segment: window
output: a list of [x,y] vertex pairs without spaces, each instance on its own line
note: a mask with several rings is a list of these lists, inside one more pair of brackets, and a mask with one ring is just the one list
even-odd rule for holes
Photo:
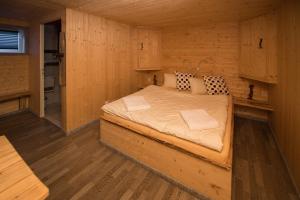
[[16,30],[10,29],[4,29],[0,28],[0,53],[25,53],[25,38],[24,31],[15,29]]

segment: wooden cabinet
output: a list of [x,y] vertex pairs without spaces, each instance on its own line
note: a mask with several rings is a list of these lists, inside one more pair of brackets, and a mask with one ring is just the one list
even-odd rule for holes
[[242,22],[240,28],[241,39],[240,70],[240,76],[246,78],[268,83],[277,83],[277,14],[272,12],[271,14],[265,15],[252,19]]
[[137,47],[138,65],[137,70],[157,70],[161,68],[161,34],[159,30],[155,30],[143,29],[141,28],[137,30],[137,44],[136,42]]

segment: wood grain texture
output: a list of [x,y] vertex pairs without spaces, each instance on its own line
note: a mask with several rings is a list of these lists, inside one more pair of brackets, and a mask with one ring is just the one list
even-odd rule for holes
[[30,94],[27,90],[27,92],[17,93],[15,93],[7,95],[1,95],[0,98],[0,116],[12,113],[13,112],[21,111],[29,108],[29,102]]
[[[0,57],[0,95],[12,94],[27,91],[29,90],[29,73],[30,69],[29,64],[29,54],[1,54]],[[29,26],[28,21],[19,20],[4,18],[0,17],[0,25],[17,27],[21,27],[26,30]],[[18,111],[19,107],[19,101],[15,100],[14,101],[2,103],[0,105],[0,115],[6,114]],[[26,42],[29,40],[26,38]],[[26,49],[28,44],[26,43]]]
[[136,28],[135,31],[137,31],[137,39],[135,44],[136,51],[132,53],[137,55],[138,63],[137,69],[141,70],[141,69],[145,70],[156,69],[160,69],[161,67],[161,32],[160,30],[156,30],[145,28]]
[[9,0],[11,1],[2,2],[0,10],[1,14],[8,17],[25,18],[30,20],[35,19],[42,15],[64,7],[76,9],[92,14],[127,23],[134,25],[155,26],[191,25],[197,25],[205,23],[222,22],[236,21],[248,19],[266,13],[278,5],[281,0],[253,0],[249,1],[233,0],[212,0],[208,1],[188,0],[140,0],[130,1],[108,0],[71,0],[73,1],[65,0],[29,0],[25,1],[19,0]]
[[[30,113],[22,113],[0,119],[0,132],[4,133],[33,171],[49,188],[50,192],[49,199],[57,200],[66,199],[175,199],[204,199],[190,193],[185,189],[163,178],[152,171],[121,155],[98,142],[99,123],[92,124],[71,135],[67,136],[58,128],[46,120],[41,119]],[[235,152],[233,158],[233,200],[263,199],[268,200],[297,200],[293,186],[275,145],[267,124],[239,118],[235,118],[235,125],[234,144]]]
[[[29,90],[29,73],[30,69],[29,64],[29,54],[23,54],[19,55],[17,54],[2,54],[0,57],[0,96],[10,94],[22,92]],[[0,104],[0,115],[9,113],[14,112],[18,110],[18,101],[13,101]],[[22,26],[26,27],[28,25],[27,22],[23,22],[23,21],[0,18],[0,24],[8,25],[13,26]]]
[[[199,193],[200,194],[215,200],[231,200],[231,183],[232,173],[231,164],[232,160],[229,161],[230,168],[227,169],[216,165],[204,159],[191,155],[186,152],[180,151],[176,148],[168,146],[161,141],[157,141],[152,138],[146,137],[130,129],[125,128],[109,121],[101,120],[100,123],[100,140],[105,144],[136,160],[136,161],[145,165],[163,175],[168,177],[177,182]],[[231,150],[228,157],[232,158],[232,152]]]
[[190,142],[171,136],[165,134],[150,128],[119,117],[104,113],[100,121],[100,141],[128,156],[164,175],[203,195],[212,199],[231,200],[232,161],[233,145],[233,110],[232,98],[230,95],[229,99],[226,125],[223,142],[224,146],[220,153],[197,144]]
[[22,199],[43,200],[48,196],[49,192],[48,188],[42,183],[40,181],[34,174],[7,139],[5,136],[0,136],[0,183],[1,181],[0,190],[0,199],[12,200],[13,199]]
[[63,6],[56,5],[47,1],[41,2],[43,1],[37,1],[35,0],[29,1],[11,0],[13,1],[9,1],[1,2],[1,12],[1,16],[12,19],[17,19],[27,21],[34,21],[32,20],[38,21],[40,17],[56,11],[56,10],[63,9]]
[[275,111],[271,117],[271,121],[279,147],[287,163],[291,173],[299,189],[300,187],[300,118],[300,108],[299,104],[300,90],[300,56],[299,58],[300,50],[300,12],[299,14],[300,6],[300,2],[291,0],[292,1],[284,1],[279,13],[279,52],[278,61],[279,65],[278,72],[278,85],[277,85],[271,89],[271,101],[275,109]]
[[15,19],[7,18],[0,17],[0,24],[3,25],[19,26],[20,27],[29,27],[29,23],[28,21],[20,20]]
[[67,72],[66,85],[66,117],[67,121],[66,130],[69,131],[79,127],[98,118],[100,113],[101,107],[106,101],[110,101],[119,98],[136,90],[134,66],[131,63],[131,27],[127,25],[119,23],[70,9],[67,9],[66,18],[66,38],[67,42],[66,51],[66,68]]
[[[185,71],[193,73],[197,72],[197,76],[206,75],[223,75],[232,95],[239,97],[247,97],[249,89],[248,90],[249,81],[239,78],[239,23],[218,23],[204,26],[194,27],[187,27],[165,28],[162,31],[162,60],[163,70],[167,72],[181,71]],[[254,90],[254,99],[264,100],[268,101],[268,87],[256,82]],[[199,71],[196,70],[199,66]]]
[[241,77],[243,77],[268,83],[275,84],[277,81],[277,60],[278,54],[277,39],[278,41],[277,28],[278,17],[276,11],[251,19],[247,20],[240,23],[240,55],[239,72]]
[[0,55],[0,95],[2,95],[16,93],[27,91],[29,90],[29,56],[27,55]]

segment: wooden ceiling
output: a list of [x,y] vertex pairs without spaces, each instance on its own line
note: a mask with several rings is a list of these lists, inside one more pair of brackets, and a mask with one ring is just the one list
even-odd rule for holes
[[71,0],[8,0],[0,0],[0,17],[5,17],[16,18],[26,20],[32,20],[36,19],[40,16],[66,7],[81,10],[96,15],[123,22],[134,25],[163,27],[164,26],[197,25],[205,23],[234,21],[246,19],[263,14],[277,7],[281,0]]

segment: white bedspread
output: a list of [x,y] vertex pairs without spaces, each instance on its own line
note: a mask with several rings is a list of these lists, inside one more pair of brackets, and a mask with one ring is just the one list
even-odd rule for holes
[[[140,110],[131,112],[127,110],[121,99],[115,101],[105,105],[101,108],[106,112],[119,116],[153,128],[161,132],[168,134],[194,142],[215,150],[221,151],[223,146],[223,139],[227,118],[228,96],[222,95],[195,95],[184,92],[179,92],[175,90],[157,86],[148,86],[148,87],[128,96],[143,96],[148,103],[150,104],[151,108],[146,110]],[[217,128],[202,130],[190,130],[188,126],[180,115],[180,111],[185,110],[190,110],[192,109],[203,109],[218,122],[219,127]]]

